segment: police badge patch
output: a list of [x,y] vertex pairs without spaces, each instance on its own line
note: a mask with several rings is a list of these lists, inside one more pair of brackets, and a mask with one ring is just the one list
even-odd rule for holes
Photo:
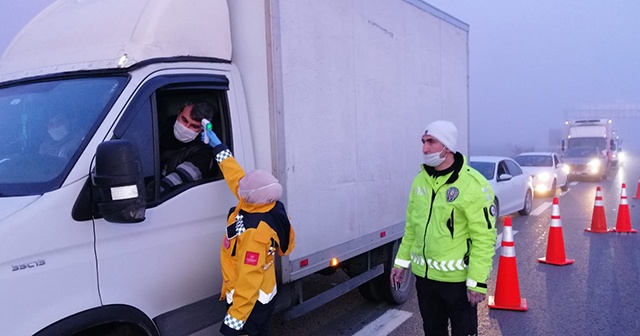
[[491,216],[496,217],[496,209],[495,204],[492,204],[489,210],[489,211],[491,215]]
[[446,195],[446,199],[448,203],[452,202],[458,197],[459,193],[459,192],[458,188],[454,187],[450,187],[452,188],[447,189]]

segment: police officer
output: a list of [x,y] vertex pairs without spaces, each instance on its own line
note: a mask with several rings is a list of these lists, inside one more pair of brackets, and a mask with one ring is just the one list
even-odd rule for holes
[[395,260],[395,266],[391,272],[391,282],[393,286],[404,281],[404,271],[410,267],[415,276],[418,299],[425,335],[448,335],[448,326],[450,321],[452,335],[477,335],[477,304],[484,300],[487,292],[486,281],[490,273],[496,238],[494,196],[490,183],[478,172],[466,164],[464,156],[457,151],[458,130],[451,121],[438,120],[429,124],[422,137],[424,164],[412,184],[407,211],[405,232]]

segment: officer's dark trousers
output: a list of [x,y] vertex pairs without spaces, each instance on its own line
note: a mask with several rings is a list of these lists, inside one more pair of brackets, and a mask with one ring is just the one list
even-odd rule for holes
[[416,276],[416,286],[420,311],[423,321],[423,326],[426,336],[444,336],[448,335],[448,322],[451,321],[451,335],[456,336],[477,335],[477,307],[469,304],[466,292],[467,290],[465,282],[451,283],[439,282]]

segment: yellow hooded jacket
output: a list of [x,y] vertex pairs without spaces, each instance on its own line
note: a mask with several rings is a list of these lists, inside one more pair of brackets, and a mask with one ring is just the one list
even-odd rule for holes
[[273,300],[277,292],[276,275],[273,264],[276,252],[281,256],[289,254],[294,248],[294,232],[291,226],[283,204],[278,201],[265,204],[253,204],[247,203],[238,196],[239,181],[245,176],[245,172],[233,157],[231,151],[222,143],[213,149],[216,153],[215,157],[230,189],[239,200],[238,206],[231,208],[228,218],[226,233],[221,246],[220,256],[223,281],[220,300],[226,299],[227,303],[231,305],[224,320],[224,325],[233,330],[241,330],[252,311],[257,304],[265,305]]

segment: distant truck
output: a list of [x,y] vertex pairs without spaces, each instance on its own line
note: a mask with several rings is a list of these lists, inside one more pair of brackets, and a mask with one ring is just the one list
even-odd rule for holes
[[[58,0],[35,17],[14,39],[0,61],[0,310],[1,335],[122,335],[185,335],[221,322],[227,307],[219,300],[221,285],[219,254],[229,208],[237,202],[219,173],[165,193],[160,193],[159,124],[176,113],[187,98],[205,99],[218,108],[213,129],[247,171],[258,168],[273,172],[283,186],[283,199],[296,231],[296,246],[290,256],[275,261],[279,284],[278,308],[289,318],[300,316],[357,287],[367,299],[400,303],[412,295],[414,278],[411,274],[398,290],[389,285],[389,274],[403,230],[409,189],[421,163],[421,135],[427,122],[444,117],[460,128],[459,150],[467,153],[469,118],[468,25],[419,0],[350,1],[122,0],[96,1]],[[60,112],[72,116],[77,144],[56,156],[39,154],[39,146],[47,137],[48,117]],[[303,289],[310,280],[342,268],[350,278],[310,298]]]
[[565,135],[562,141],[562,152],[564,153],[568,150],[574,148],[596,148],[605,158],[606,166],[607,170],[614,162],[614,154],[616,150],[616,145],[612,128],[612,120],[608,119],[586,119],[582,120],[565,121]]

